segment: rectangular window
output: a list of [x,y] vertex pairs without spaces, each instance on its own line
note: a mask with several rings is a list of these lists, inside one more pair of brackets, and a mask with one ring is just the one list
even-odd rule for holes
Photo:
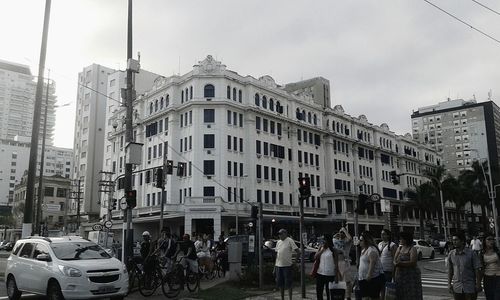
[[264,132],[268,132],[268,121],[267,119],[263,119],[263,130]]
[[256,143],[256,152],[257,154],[261,154],[261,141],[257,140]]
[[228,161],[227,164],[227,174],[228,176],[232,176],[231,167],[232,163],[231,165],[231,161]]
[[205,149],[209,149],[214,148],[215,144],[215,135],[213,134],[205,134],[204,137],[204,147]]
[[261,121],[261,118],[257,116],[256,119],[256,129],[259,130],[261,129],[261,123],[260,125]]
[[272,181],[276,181],[276,168],[272,167],[271,168],[271,179]]
[[227,188],[227,194],[228,192],[227,196],[228,200],[226,201],[231,202],[232,196],[232,188],[230,187]]
[[207,123],[214,123],[215,121],[215,109],[204,109],[204,122]]
[[215,173],[215,160],[204,160],[204,175],[214,175]]
[[267,180],[269,179],[269,168],[268,166],[264,166],[264,179]]
[[275,123],[274,121],[270,121],[270,132],[271,134],[275,134]]
[[298,141],[301,141],[302,139],[302,131],[299,129],[297,129],[297,137]]
[[239,114],[239,127],[243,127],[243,114]]
[[282,135],[282,127],[281,123],[278,122],[276,125],[277,125],[277,135],[280,136]]
[[278,180],[279,182],[283,182],[283,171],[282,169],[278,169]]
[[269,191],[265,190],[267,191],[264,191],[264,201],[265,203],[269,203]]
[[240,171],[239,169],[240,173],[239,176],[242,177],[244,172],[243,171],[243,163],[240,163]]
[[302,151],[300,150],[298,150],[298,162],[301,163],[302,163]]
[[215,195],[215,187],[213,186],[205,186],[204,189],[204,197],[214,197]]
[[269,144],[266,142],[262,143],[264,144],[263,151],[264,149],[264,155],[269,155]]
[[238,164],[237,162],[233,162],[233,166],[234,176],[237,176],[238,174]]
[[240,152],[243,152],[243,138],[241,138],[239,139],[240,145]]
[[262,176],[262,166],[260,165],[256,165],[256,176],[259,180]]
[[272,200],[272,204],[276,204],[276,192],[274,191],[273,190],[271,194],[272,198],[271,196]]
[[232,138],[229,134],[227,137],[227,149],[230,150],[232,149]]
[[227,124],[231,125],[232,123],[231,124],[232,117],[231,119],[232,112],[229,110],[227,110]]
[[259,188],[257,191],[257,201],[258,203],[262,202],[262,192]]
[[233,143],[234,151],[238,151],[238,139],[235,135],[235,137],[233,137]]

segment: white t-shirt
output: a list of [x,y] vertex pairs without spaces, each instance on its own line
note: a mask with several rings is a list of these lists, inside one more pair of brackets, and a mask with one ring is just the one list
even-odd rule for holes
[[379,253],[375,246],[371,246],[365,250],[361,252],[359,268],[358,273],[358,279],[361,280],[366,280],[368,277],[369,261],[369,257],[371,253],[375,253],[376,257],[376,261],[373,269],[371,278],[374,278],[378,276],[383,273],[383,271],[381,263],[379,257]]
[[481,249],[481,244],[482,244],[480,240],[478,239],[475,239],[471,240],[471,249],[473,250],[480,251]]
[[378,245],[379,250],[381,251],[380,258],[384,272],[392,272],[393,270],[393,260],[394,258],[391,251],[395,245],[395,243],[391,242],[389,242],[389,244],[382,241]]
[[275,266],[281,267],[285,267],[290,266],[293,264],[292,257],[293,252],[298,248],[294,241],[290,238],[288,237],[284,239],[286,240],[278,240],[275,250],[277,253],[276,259]]
[[317,272],[319,274],[327,276],[334,276],[335,274],[335,267],[333,254],[331,250],[330,249],[326,249],[321,255],[319,264]]

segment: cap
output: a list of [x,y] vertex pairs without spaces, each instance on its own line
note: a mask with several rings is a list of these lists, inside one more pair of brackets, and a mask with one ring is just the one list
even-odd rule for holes
[[150,233],[148,231],[144,231],[142,234],[142,236],[150,236]]
[[278,234],[282,234],[282,233],[286,234],[288,232],[284,229],[280,229],[278,232]]

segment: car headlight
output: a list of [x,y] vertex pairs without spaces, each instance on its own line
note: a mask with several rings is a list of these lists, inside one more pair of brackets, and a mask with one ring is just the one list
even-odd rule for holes
[[72,267],[59,265],[58,267],[62,274],[69,277],[81,277],[82,275],[81,271],[77,269]]

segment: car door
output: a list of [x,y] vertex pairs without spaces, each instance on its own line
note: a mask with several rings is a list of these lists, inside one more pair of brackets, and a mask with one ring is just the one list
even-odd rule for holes
[[419,241],[419,245],[421,246],[422,250],[422,257],[429,257],[430,255],[429,247],[428,246],[427,242],[423,241]]
[[18,289],[25,291],[31,291],[32,279],[30,272],[32,260],[32,255],[34,248],[34,243],[24,243],[24,244],[18,255],[18,267],[15,276],[16,282]]
[[41,254],[45,254],[49,255],[49,251],[47,246],[41,243],[37,243],[33,252],[33,259],[31,267],[31,275],[33,278],[32,286],[33,292],[44,294],[46,290],[47,286],[48,278],[50,277],[52,268],[51,267],[53,262],[49,262],[37,260],[37,256]]

